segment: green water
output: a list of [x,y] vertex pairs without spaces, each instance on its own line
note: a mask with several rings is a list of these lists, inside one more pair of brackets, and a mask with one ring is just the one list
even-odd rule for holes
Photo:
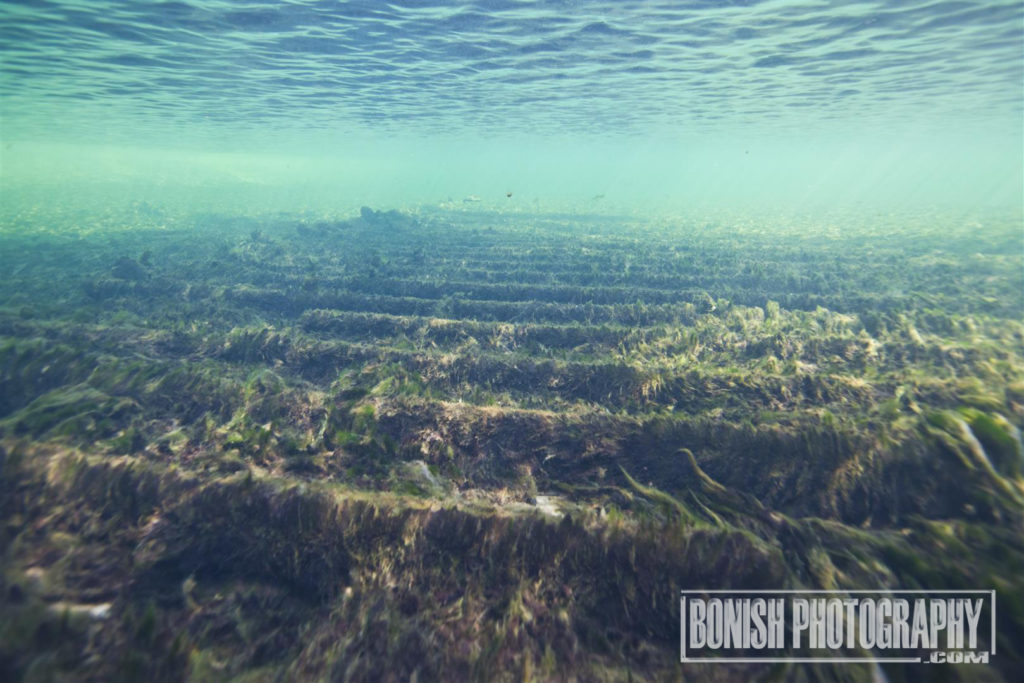
[[1024,100],[1020,3],[865,3],[739,2],[717,3],[503,1],[485,2],[311,3],[235,6],[229,3],[7,3],[0,10],[0,109],[3,142],[0,165],[5,210],[22,201],[115,204],[131,197],[181,208],[351,212],[364,203],[406,209],[478,196],[487,208],[514,211],[560,209],[665,213],[697,207],[750,210],[786,208],[793,211],[997,207],[1019,212],[1022,204],[1022,139]]
[[[166,681],[393,680],[670,680],[1013,681],[1024,666],[1024,61],[1021,2],[439,0],[151,3],[46,1],[0,3],[0,680]],[[740,589],[863,592],[978,590],[999,600],[982,610],[976,655],[996,653],[987,665],[857,661],[877,655],[927,659],[940,650],[833,648],[846,662],[680,663],[681,593]],[[821,656],[794,646],[770,656]]]
[[8,142],[2,156],[2,179],[6,211],[30,202],[95,208],[140,200],[181,210],[240,212],[309,210],[344,215],[363,205],[412,209],[422,206],[459,206],[472,196],[489,210],[516,212],[559,210],[659,214],[714,210],[745,210],[753,221],[760,211],[867,213],[876,210],[945,210],[957,214],[995,207],[1019,214],[1021,203],[1021,139],[1018,131],[956,131],[943,135],[860,135],[781,139],[760,136],[754,131],[714,139],[670,140],[643,138],[615,141],[582,137],[546,140],[526,136],[514,139],[416,138],[374,140],[370,135],[347,144],[311,145],[305,141],[269,147],[264,140],[200,148],[169,144],[147,147],[58,144],[44,141]]

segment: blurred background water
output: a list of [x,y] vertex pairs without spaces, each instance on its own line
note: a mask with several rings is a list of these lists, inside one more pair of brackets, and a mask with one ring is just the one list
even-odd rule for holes
[[81,206],[142,200],[200,209],[345,211],[360,206],[467,205],[510,210],[655,211],[693,208],[932,208],[1021,210],[1024,89],[1024,3],[983,1],[555,0],[234,2],[6,0],[0,5],[0,169],[4,208],[59,201]]

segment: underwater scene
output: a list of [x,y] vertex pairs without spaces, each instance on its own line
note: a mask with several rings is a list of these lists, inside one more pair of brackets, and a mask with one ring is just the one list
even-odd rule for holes
[[247,1],[3,0],[0,4],[0,681],[1018,681],[1024,668],[1024,4],[1018,0],[355,0]]

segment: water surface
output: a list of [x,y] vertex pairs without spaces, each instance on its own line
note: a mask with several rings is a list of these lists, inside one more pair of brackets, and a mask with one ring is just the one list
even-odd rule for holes
[[632,2],[505,0],[470,2],[58,2],[5,2],[0,9],[0,106],[8,178],[160,181],[165,191],[182,183],[287,187],[315,205],[342,187],[397,202],[431,202],[471,195],[504,200],[505,186],[533,199],[581,201],[600,194],[635,206],[687,201],[898,201],[1020,204],[1024,5],[1018,2]]

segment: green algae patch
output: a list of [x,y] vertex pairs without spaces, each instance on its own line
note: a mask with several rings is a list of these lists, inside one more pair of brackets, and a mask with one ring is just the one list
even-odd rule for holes
[[[977,231],[918,217],[900,225],[848,225],[823,241],[814,226],[775,233],[747,224],[699,228],[680,223],[463,212],[406,214],[368,210],[355,219],[315,216],[180,216],[159,229],[3,235],[0,316],[0,678],[124,680],[649,680],[717,676],[678,664],[679,589],[997,589],[999,656],[985,672],[1012,681],[1021,661],[1024,492],[1020,430],[1024,422],[1024,351],[1013,232],[979,245]],[[862,680],[874,674],[866,666],[794,665],[721,669],[724,679]],[[949,680],[972,681],[977,669],[942,668]],[[886,667],[891,680],[915,680],[919,669]]]
[[984,448],[994,468],[1006,477],[1020,480],[1024,467],[1024,445],[1022,445],[1020,430],[1000,414],[991,415],[975,409],[964,408],[960,411],[970,426],[972,431]]
[[41,438],[48,436],[87,440],[93,440],[108,437],[130,421],[141,409],[132,399],[112,397],[90,387],[81,385],[67,390],[55,390],[35,399],[15,416],[6,421],[15,436]]

